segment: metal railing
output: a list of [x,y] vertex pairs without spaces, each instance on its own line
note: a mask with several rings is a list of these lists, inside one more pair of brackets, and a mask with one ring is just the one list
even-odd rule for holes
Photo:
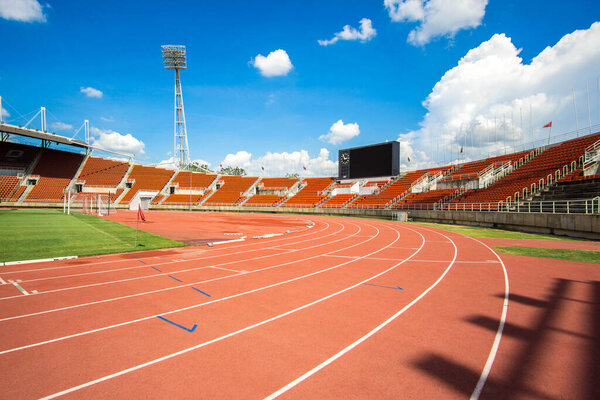
[[527,201],[505,202],[504,201],[487,203],[458,203],[436,204],[408,204],[413,208],[402,208],[405,209],[423,209],[447,211],[467,211],[490,212],[529,213],[555,213],[578,214],[600,214],[600,196],[589,199],[556,200],[548,201]]

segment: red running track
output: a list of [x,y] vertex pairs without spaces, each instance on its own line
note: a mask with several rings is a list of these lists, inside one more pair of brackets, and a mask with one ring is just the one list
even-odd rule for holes
[[[1,267],[0,276],[8,284],[0,285],[0,384],[3,398],[214,398],[464,398],[481,394],[481,398],[582,398],[593,392],[596,372],[588,367],[599,358],[589,347],[598,331],[588,314],[598,312],[597,286],[598,273],[581,262],[564,274],[564,265],[546,267],[523,265],[523,257],[501,258],[482,242],[457,234],[418,226],[381,221],[310,216],[315,226],[282,236],[224,244],[212,248],[194,247],[57,262]],[[556,363],[574,369],[567,374],[556,374]],[[509,279],[518,292],[507,297]],[[25,296],[9,279],[30,294]]]

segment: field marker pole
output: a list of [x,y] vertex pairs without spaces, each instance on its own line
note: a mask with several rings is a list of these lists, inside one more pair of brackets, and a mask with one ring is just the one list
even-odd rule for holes
[[138,234],[139,216],[139,212],[138,210],[136,221],[136,234],[134,248],[138,247],[137,246]]

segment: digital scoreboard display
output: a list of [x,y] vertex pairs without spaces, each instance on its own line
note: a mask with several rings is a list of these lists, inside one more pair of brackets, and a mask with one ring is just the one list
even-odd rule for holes
[[338,179],[350,179],[392,176],[399,174],[399,142],[393,141],[384,143],[347,149],[339,150],[338,157]]

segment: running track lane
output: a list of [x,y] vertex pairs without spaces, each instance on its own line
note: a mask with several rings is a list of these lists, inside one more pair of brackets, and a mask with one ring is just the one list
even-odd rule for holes
[[[153,352],[168,355],[206,342],[240,330],[245,330],[233,336],[82,389],[73,395],[88,397],[105,397],[113,391],[122,397],[152,390],[151,395],[157,397],[196,397],[200,392],[209,397],[261,397],[267,395],[363,336],[420,295],[448,269],[455,254],[451,241],[438,234],[420,230],[427,240],[420,251],[412,250],[413,258],[396,267],[400,259],[409,258],[405,250],[419,248],[419,234],[398,224],[369,221],[386,233],[380,244],[372,243],[370,249],[353,248],[318,258],[319,263],[333,258],[347,263],[341,267],[303,279],[206,307],[174,314],[171,318],[186,326],[195,320],[200,324],[197,331],[188,333],[159,320],[144,322],[144,327],[128,327],[117,335],[100,333],[82,342],[56,343],[18,352],[20,362],[31,368],[36,359],[46,360],[42,370],[50,375],[47,383],[41,372],[33,392],[19,391],[14,396],[26,398],[49,394],[54,387],[61,389],[89,375],[97,377],[121,368],[121,358],[127,365],[134,352],[139,359],[151,360]],[[487,262],[479,264],[460,262],[473,260],[477,252],[469,248],[461,254],[460,249],[469,244],[453,239],[458,245],[456,265],[442,282],[412,309],[423,307],[422,313],[412,311],[394,322],[403,323],[402,329],[393,329],[392,324],[381,331],[398,340],[423,342],[426,349],[432,344],[419,339],[424,334],[439,331],[440,317],[433,306],[442,307],[444,316],[452,322],[456,308],[451,301],[460,290],[475,291],[475,299],[484,289],[472,284],[471,275],[485,269],[488,275],[496,273],[502,280],[497,264]],[[473,332],[463,329],[460,333],[463,345],[484,342],[472,363],[481,370],[493,338],[488,332]],[[483,301],[470,301],[466,305],[498,317],[498,309],[490,311],[501,299],[494,297]],[[403,291],[358,284],[389,269],[372,282],[384,286],[390,282],[402,282]],[[377,379],[378,375],[363,372],[355,377],[370,376],[374,386],[397,389],[397,385]],[[412,364],[392,363],[388,372],[397,373],[403,369],[416,370]],[[397,355],[400,348],[392,342],[382,341],[388,353]],[[352,355],[381,339],[376,335],[348,355]],[[449,278],[464,270],[464,275],[457,276],[455,285],[447,284]],[[421,335],[404,335],[414,324]],[[417,321],[404,326],[409,315],[418,316]],[[297,388],[305,387],[322,374],[317,374]],[[446,285],[450,292],[444,296],[438,295]],[[433,343],[445,342],[438,337],[434,334]],[[30,373],[20,379],[32,381]],[[1,355],[0,363],[12,355]],[[402,385],[403,390],[410,390],[411,384]],[[461,357],[463,352],[456,351],[456,357]],[[238,277],[247,280],[251,274]],[[420,373],[421,381],[428,376]],[[464,341],[465,336],[476,339]],[[369,258],[356,259],[367,254]]]

